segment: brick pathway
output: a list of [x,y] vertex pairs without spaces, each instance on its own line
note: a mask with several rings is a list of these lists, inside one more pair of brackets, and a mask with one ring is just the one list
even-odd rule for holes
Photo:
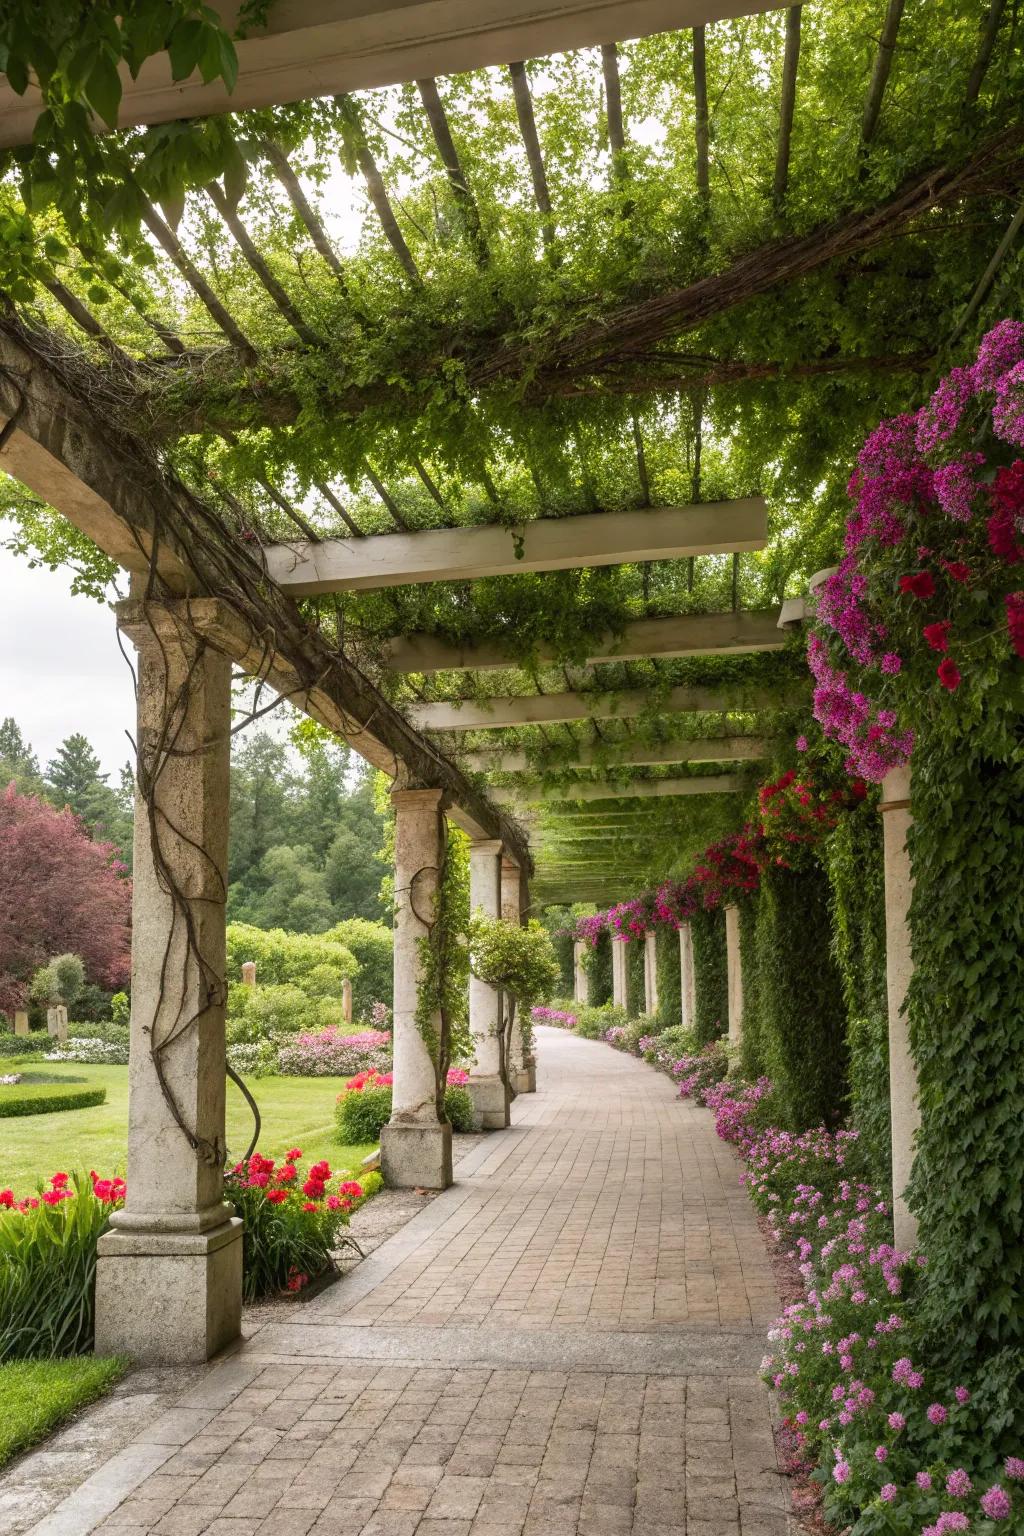
[[490,1136],[461,1164],[458,1185],[429,1204],[342,1282],[263,1326],[230,1358],[206,1370],[169,1410],[34,1528],[42,1536],[82,1536],[95,1529],[130,1536],[630,1536],[784,1536],[787,1500],[776,1466],[766,1395],[756,1379],[765,1327],[779,1307],[769,1265],[731,1153],[714,1136],[709,1115],[677,1100],[668,1079],[604,1046],[545,1030],[540,1033],[540,1091],[515,1103],[513,1129]]

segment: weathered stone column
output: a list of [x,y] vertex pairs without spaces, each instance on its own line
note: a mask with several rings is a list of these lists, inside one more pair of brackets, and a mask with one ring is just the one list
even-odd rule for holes
[[730,1046],[738,1047],[742,1044],[744,998],[739,919],[739,909],[735,905],[725,906],[727,957],[728,1005],[728,1037]]
[[911,824],[911,772],[909,766],[892,770],[882,782],[880,808],[883,815],[883,830],[890,1094],[892,1148],[894,1237],[897,1248],[909,1249],[916,1241],[918,1223],[906,1204],[905,1193],[911,1174],[920,1115],[917,1099],[917,1074],[910,1047],[908,1019],[904,1010],[908,986],[913,970],[909,916],[913,883],[906,837]]
[[14,1033],[20,1036],[29,1035],[29,1016],[27,1010],[16,1010],[14,1016]]
[[[469,1021],[473,1040],[474,1058],[466,1088],[473,1100],[478,1126],[482,1129],[499,1129],[509,1125],[509,1088],[501,1074],[501,1047],[497,989],[471,974],[469,986]],[[500,918],[502,905],[501,860],[502,844],[500,840],[479,840],[470,844],[470,911],[491,918]]]
[[353,999],[351,978],[345,977],[342,982],[342,1014],[343,1022],[347,1025],[351,1025],[353,1020]]
[[612,999],[615,1007],[627,1008],[627,998],[626,951],[625,942],[613,937],[611,941],[612,969]]
[[126,1353],[143,1362],[201,1362],[240,1334],[243,1228],[222,1197],[225,1150],[225,914],[229,787],[230,661],[197,638],[166,606],[130,604],[121,610],[122,627],[138,649],[138,757],[134,839],[132,981],[126,1204],[99,1242],[96,1288],[96,1349],[99,1354]]
[[242,963],[241,970],[241,975],[242,983],[248,987],[256,987],[257,967],[255,961],[247,961]]
[[589,975],[584,962],[588,948],[587,944],[581,941],[575,941],[573,947],[574,983],[574,1000],[584,1006],[588,1006],[589,996]]
[[659,1004],[657,981],[657,966],[656,935],[652,932],[645,934],[644,949],[645,1014],[656,1014]]
[[[385,1182],[389,1187],[447,1188],[452,1182],[451,1126],[439,1119],[435,1066],[416,1019],[422,963],[417,942],[427,935],[432,924],[444,846],[443,791],[436,789],[395,789],[390,796],[396,812],[395,837],[394,1004],[393,1041],[393,1106],[391,1118],[381,1133],[381,1167]],[[440,1032],[440,1017],[434,1017],[433,1026]]]
[[696,990],[692,930],[689,921],[684,921],[679,929],[681,990],[681,1023],[684,1028],[693,1029],[696,1025]]

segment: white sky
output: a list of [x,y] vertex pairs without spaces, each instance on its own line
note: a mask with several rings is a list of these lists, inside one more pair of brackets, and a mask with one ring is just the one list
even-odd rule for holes
[[134,698],[130,673],[117,644],[114,617],[108,608],[84,596],[71,596],[71,572],[31,569],[27,561],[0,548],[0,718],[13,714],[44,768],[64,738],[77,731],[88,736],[114,786],[121,767],[131,754],[125,731],[134,731]]

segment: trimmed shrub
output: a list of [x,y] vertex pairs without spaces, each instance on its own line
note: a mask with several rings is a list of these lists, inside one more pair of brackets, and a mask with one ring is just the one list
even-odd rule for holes
[[678,1025],[681,1020],[681,960],[679,934],[677,930],[659,926],[656,931],[656,970],[658,995],[657,1028],[661,1030]]
[[696,912],[690,921],[693,946],[696,1005],[695,1031],[699,1044],[708,1043],[726,1033],[728,1028],[728,983],[724,911],[720,909]]
[[391,927],[382,923],[356,917],[345,920],[332,927],[324,937],[339,943],[355,957],[359,968],[353,979],[353,1002],[354,1016],[360,1019],[368,1018],[373,1002],[385,1002],[390,1008],[393,1004],[393,935]]
[[329,936],[288,933],[281,929],[265,930],[245,923],[231,923],[226,927],[228,981],[240,980],[242,963],[252,960],[257,964],[257,990],[272,985],[290,984],[304,989],[308,974],[323,965],[330,967],[337,979],[335,996],[340,1006],[342,979],[355,977],[359,967],[354,955],[345,945]]
[[474,1108],[471,1096],[465,1088],[450,1085],[445,1091],[444,1100],[445,1114],[454,1132],[461,1133],[473,1132],[474,1127]]
[[227,1039],[230,1044],[252,1043],[269,1040],[278,1036],[329,1028],[341,1022],[341,997],[330,999],[322,996],[309,995],[294,984],[272,984],[253,988],[240,983],[229,985],[228,998]]
[[630,1022],[625,1008],[610,1005],[598,1007],[577,1008],[577,1021],[575,1033],[584,1038],[596,1040],[604,1038],[608,1030],[615,1027],[623,1027]]
[[14,1085],[0,1085],[0,1117],[18,1117],[99,1106],[105,1102],[107,1091],[105,1087],[84,1083],[80,1085],[72,1084],[65,1078],[55,1078],[49,1081],[22,1082]]
[[773,1081],[776,1103],[782,1124],[794,1131],[822,1124],[835,1125],[844,1113],[847,1091],[845,1017],[839,974],[831,954],[827,881],[815,867],[799,872],[778,868],[764,872],[757,900],[755,954],[758,977],[758,1026],[766,1071]]
[[[377,1082],[375,1074],[368,1074],[365,1081],[349,1088],[338,1096],[336,1107],[336,1139],[343,1145],[357,1145],[378,1141],[382,1130],[390,1119],[392,1111],[392,1088],[390,1078]],[[464,1133],[474,1129],[474,1111],[471,1096],[464,1087],[450,1084],[445,1088],[444,1101],[445,1114],[454,1131]]]

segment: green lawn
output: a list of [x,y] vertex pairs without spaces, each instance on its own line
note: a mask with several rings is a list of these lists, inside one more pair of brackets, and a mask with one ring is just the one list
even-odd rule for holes
[[[37,1057],[19,1062],[0,1061],[0,1075],[17,1070],[41,1070],[107,1087],[106,1104],[92,1108],[3,1119],[3,1155],[0,1167],[0,1186],[13,1188],[18,1197],[33,1191],[38,1179],[59,1170],[94,1169],[105,1177],[125,1170],[127,1118],[127,1068],[123,1066],[86,1066],[76,1063],[40,1063]],[[339,1173],[345,1170],[357,1175],[361,1161],[375,1146],[340,1146],[334,1139],[334,1105],[346,1079],[338,1077],[320,1078],[276,1077],[248,1081],[259,1106],[263,1122],[259,1146],[266,1155],[275,1156],[296,1145],[308,1160],[326,1158]],[[235,1086],[228,1082],[227,1134],[230,1153],[240,1157],[245,1151],[253,1129],[251,1113]]]
[[124,1373],[128,1362],[119,1358],[98,1358],[89,1356],[65,1359],[11,1362],[0,1366],[0,1467],[19,1452],[36,1443],[77,1410],[101,1395]]

